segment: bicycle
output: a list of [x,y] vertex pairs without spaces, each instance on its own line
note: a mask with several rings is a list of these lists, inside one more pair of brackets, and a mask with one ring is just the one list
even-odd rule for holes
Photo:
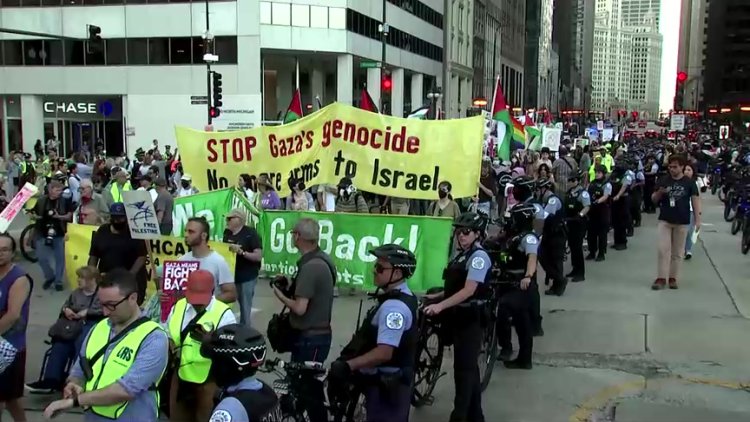
[[[423,307],[436,302],[426,298],[422,298],[420,305],[418,328],[419,335],[417,345],[413,390],[411,402],[413,407],[420,407],[433,404],[434,399],[432,394],[439,379],[447,374],[441,371],[445,345],[441,332],[442,326],[439,318],[427,315],[422,312]],[[443,288],[435,288],[427,291],[427,295],[441,292]]]
[[30,238],[34,232],[36,221],[38,218],[30,209],[24,209],[24,213],[28,216],[31,221],[22,231],[19,239],[21,255],[27,260],[32,263],[39,262],[36,253],[34,238]]
[[[324,383],[327,372],[322,363],[316,362],[287,362],[276,358],[265,362],[264,366],[259,371],[263,373],[274,373],[280,377],[273,382],[273,388],[279,399],[279,413],[268,422],[309,422],[309,416],[301,403],[301,399],[305,393],[304,387],[311,379]],[[343,414],[330,406],[330,399],[324,404],[328,413],[334,413],[333,422],[365,422],[365,415],[363,397],[359,390],[355,389],[348,403],[342,404],[338,408],[346,406]]]

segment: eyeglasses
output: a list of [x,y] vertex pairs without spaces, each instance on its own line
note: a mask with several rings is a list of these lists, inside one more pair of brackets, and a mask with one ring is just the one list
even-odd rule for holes
[[9,247],[5,247],[7,248],[0,248],[0,253],[9,253],[13,252],[13,249]]
[[456,234],[460,235],[464,235],[464,236],[468,235],[474,231],[473,229],[467,228],[460,228],[456,229]]
[[119,301],[115,303],[103,303],[102,306],[110,311],[115,311],[117,307],[128,299],[132,293],[128,293],[130,294],[125,295],[125,297]]
[[379,263],[376,263],[374,268],[377,273],[380,274],[387,270],[392,270],[395,268],[393,267],[386,267]]

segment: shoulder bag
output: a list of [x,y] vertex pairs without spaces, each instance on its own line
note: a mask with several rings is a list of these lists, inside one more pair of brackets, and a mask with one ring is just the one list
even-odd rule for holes
[[[71,342],[78,338],[82,331],[86,320],[85,319],[70,320],[62,316],[50,327],[48,334],[53,341],[66,342]],[[98,286],[97,288],[92,296],[86,309],[90,309],[96,297]]]

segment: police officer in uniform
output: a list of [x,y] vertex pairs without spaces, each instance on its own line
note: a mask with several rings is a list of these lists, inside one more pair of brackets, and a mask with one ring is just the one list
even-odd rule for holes
[[631,189],[631,214],[633,222],[633,227],[640,227],[642,219],[642,209],[644,194],[644,188],[646,179],[643,167],[639,159],[638,167],[634,177],[634,183]]
[[544,294],[562,296],[566,290],[567,280],[564,275],[564,268],[566,236],[564,221],[564,214],[562,201],[554,193],[553,183],[548,179],[542,179],[537,182],[538,196],[547,216],[544,221],[540,250],[540,262],[545,271],[547,280],[551,282],[551,286]]
[[591,201],[591,207],[589,211],[588,232],[588,245],[589,253],[586,258],[587,260],[596,259],[596,261],[604,261],[607,247],[607,234],[609,229],[610,219],[610,208],[609,204],[612,191],[612,185],[605,179],[606,169],[603,165],[598,165],[595,170],[595,179],[589,184],[588,191]]
[[277,407],[278,399],[273,389],[255,377],[257,370],[266,359],[266,344],[262,335],[252,327],[242,324],[229,324],[214,331],[201,343],[200,352],[203,357],[211,361],[210,377],[220,390],[214,398],[215,406],[208,422],[252,421],[263,422],[269,420],[281,420],[272,418]]
[[[499,314],[497,326],[498,341],[501,348],[499,359],[505,361],[505,367],[513,369],[532,369],[533,332],[532,328],[533,308],[533,291],[539,292],[536,282],[537,256],[539,240],[533,229],[533,224],[537,210],[532,204],[522,204],[517,205],[510,210],[510,218],[508,242],[506,250],[507,258],[503,266],[504,275],[503,279],[519,282],[517,286],[513,286],[510,291],[504,294],[500,299]],[[515,326],[519,344],[519,353],[515,360],[509,360],[512,354],[511,329],[509,322],[511,318]]]
[[418,300],[405,283],[415,272],[417,263],[414,253],[398,245],[386,244],[369,252],[377,258],[374,268],[374,284],[385,292],[377,296],[378,304],[368,311],[363,323],[343,351],[340,358],[332,363],[329,373],[329,384],[347,384],[352,372],[357,371],[365,389],[367,422],[406,422],[409,416],[411,395],[418,336],[417,321]]
[[444,314],[444,323],[448,325],[454,346],[454,371],[455,391],[454,406],[449,422],[481,422],[485,420],[482,411],[480,377],[478,362],[483,334],[481,322],[482,305],[476,301],[487,298],[489,291],[486,283],[491,275],[492,264],[488,254],[479,243],[486,227],[486,220],[476,213],[468,212],[463,214],[454,222],[455,234],[460,251],[444,271],[445,288],[444,292],[428,298],[441,301],[423,308],[427,315]]
[[585,268],[583,250],[583,241],[586,234],[586,216],[590,209],[591,202],[589,193],[579,184],[583,175],[579,172],[571,175],[568,179],[570,187],[567,193],[565,202],[566,204],[565,214],[568,233],[568,244],[570,249],[572,269],[565,277],[570,277],[573,282],[585,281]]
[[614,242],[613,249],[618,250],[623,250],[627,249],[627,231],[628,227],[632,222],[630,215],[630,205],[629,188],[633,180],[627,172],[626,166],[622,163],[618,163],[615,167],[610,177],[610,181],[614,195],[612,198],[612,208],[611,212],[612,226],[614,234]]

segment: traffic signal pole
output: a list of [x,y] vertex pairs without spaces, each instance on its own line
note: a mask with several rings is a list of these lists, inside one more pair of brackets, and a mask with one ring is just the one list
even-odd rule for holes
[[[206,61],[207,71],[206,75],[207,87],[207,124],[210,125],[212,124],[211,110],[212,106],[211,75],[211,68],[210,61]],[[209,0],[205,0],[205,11],[206,31],[205,42],[204,46],[206,47],[204,53],[205,54],[209,52],[209,45],[211,45],[212,41],[209,37],[210,37],[210,30],[209,7]]]
[[383,91],[382,82],[386,74],[386,54],[387,38],[389,29],[386,23],[386,0],[382,0],[382,20],[381,43],[381,77],[380,108],[380,112],[383,113],[385,109],[385,94]]

